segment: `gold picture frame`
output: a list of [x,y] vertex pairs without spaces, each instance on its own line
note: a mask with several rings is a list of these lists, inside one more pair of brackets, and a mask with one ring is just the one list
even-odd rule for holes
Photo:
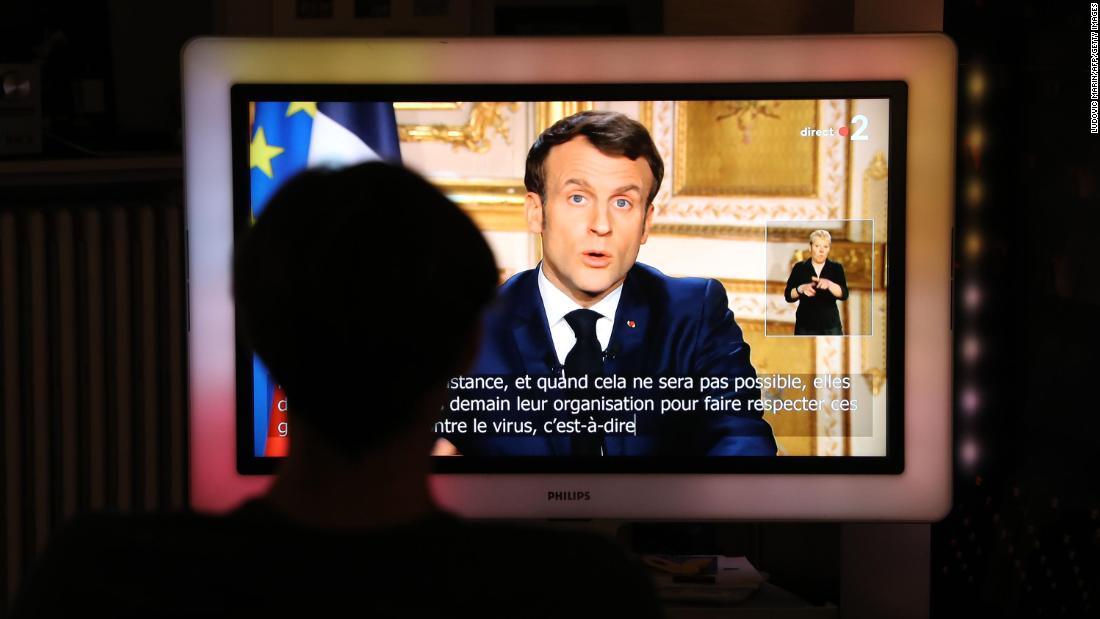
[[[403,142],[441,142],[449,144],[455,149],[464,148],[476,153],[486,153],[491,147],[491,133],[497,133],[507,144],[511,141],[510,131],[505,113],[518,111],[520,105],[516,102],[476,102],[472,104],[466,123],[460,125],[438,124],[398,124],[398,139]],[[461,106],[461,103],[444,103],[402,102],[394,104],[395,109],[424,110],[454,110]]]

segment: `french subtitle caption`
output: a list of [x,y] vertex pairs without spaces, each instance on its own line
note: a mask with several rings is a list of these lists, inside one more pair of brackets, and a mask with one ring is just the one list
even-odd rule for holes
[[853,385],[870,384],[869,377],[829,374],[813,375],[791,374],[770,374],[744,377],[644,376],[460,376],[448,380],[448,397],[434,430],[440,434],[524,435],[598,434],[636,436],[640,427],[653,418],[673,420],[695,415],[744,415],[752,417],[806,414],[824,414],[847,415],[870,411],[870,397],[862,397],[866,390],[853,389]]

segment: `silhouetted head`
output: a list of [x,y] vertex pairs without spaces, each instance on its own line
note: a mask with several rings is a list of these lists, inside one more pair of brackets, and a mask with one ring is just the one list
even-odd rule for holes
[[338,170],[312,169],[287,182],[271,199],[261,216],[238,243],[234,263],[234,285],[238,319],[247,340],[284,390],[296,423],[305,422],[348,454],[362,454],[424,419],[424,394],[440,392],[447,376],[460,373],[473,356],[481,311],[493,299],[499,278],[495,261],[480,231],[457,206],[415,173],[394,165],[372,162]]

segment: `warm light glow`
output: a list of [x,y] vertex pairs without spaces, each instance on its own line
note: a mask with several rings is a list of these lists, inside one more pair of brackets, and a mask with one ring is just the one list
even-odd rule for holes
[[960,446],[959,457],[960,461],[963,466],[971,469],[977,464],[980,454],[980,450],[976,441],[970,437],[964,438]]
[[983,241],[981,235],[976,232],[971,232],[966,236],[965,245],[966,254],[971,257],[975,257],[979,255],[983,248]]
[[967,144],[972,151],[980,151],[983,147],[985,143],[985,137],[983,129],[978,126],[973,126],[968,131],[966,139]]
[[978,68],[975,68],[970,71],[967,82],[967,91],[972,101],[981,100],[984,96],[986,91],[987,85],[986,77],[984,71]]
[[970,416],[975,415],[979,410],[981,403],[981,397],[976,387],[971,386],[965,388],[960,395],[960,405],[963,412]]
[[981,351],[981,341],[975,336],[968,336],[963,341],[961,349],[963,359],[968,362],[972,363],[976,361],[980,355]]
[[968,182],[966,190],[966,199],[968,204],[972,207],[976,207],[980,206],[984,194],[984,190],[981,181],[975,177]]
[[981,287],[976,284],[970,284],[965,287],[963,295],[964,306],[969,310],[977,310],[981,305],[983,296]]

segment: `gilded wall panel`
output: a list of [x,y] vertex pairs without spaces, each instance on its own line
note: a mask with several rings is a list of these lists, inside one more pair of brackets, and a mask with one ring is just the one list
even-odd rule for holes
[[804,127],[817,127],[818,106],[816,101],[684,101],[678,103],[673,194],[688,196],[814,196],[817,185],[817,141],[800,137],[799,133]]
[[666,164],[667,175],[655,202],[657,226],[702,226],[714,231],[714,226],[723,226],[730,235],[743,236],[745,228],[759,230],[770,220],[843,219],[847,213],[847,140],[806,138],[799,134],[804,127],[833,128],[846,124],[848,101],[826,100],[814,102],[785,101],[731,102],[652,102],[652,136]]
[[[816,372],[814,364],[816,338],[773,338],[765,336],[763,322],[758,320],[738,320],[751,351],[751,360],[759,375],[773,373],[812,374]],[[818,421],[816,413],[783,412],[765,415],[765,419],[772,426],[781,455],[807,456],[816,454]],[[780,395],[794,399],[795,393]]]

